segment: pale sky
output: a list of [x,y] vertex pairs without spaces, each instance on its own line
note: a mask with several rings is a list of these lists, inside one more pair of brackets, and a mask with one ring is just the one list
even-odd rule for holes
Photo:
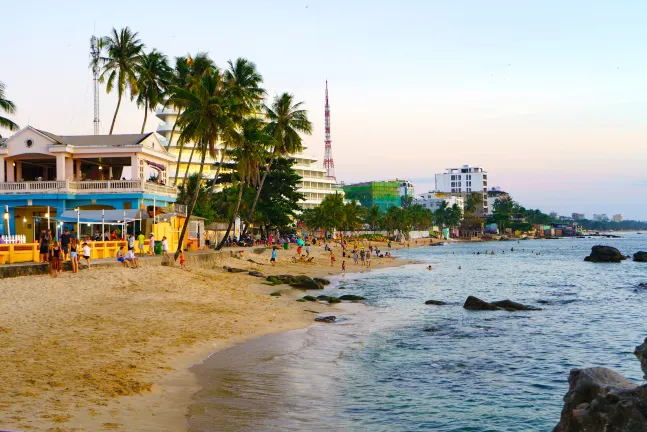
[[[88,68],[90,35],[106,35],[112,27],[131,26],[150,50],[155,47],[171,57],[206,50],[219,65],[241,56],[256,62],[271,96],[287,90],[306,103],[315,132],[305,139],[309,154],[324,157],[324,84],[329,79],[333,152],[338,180],[349,182],[400,177],[413,180],[420,194],[433,186],[433,175],[447,168],[468,164],[483,166],[489,172],[490,186],[500,186],[525,206],[563,213],[623,213],[626,218],[647,220],[647,15],[647,2],[637,1],[351,1],[159,1],[149,2],[29,1],[3,4],[0,31],[0,80],[7,85],[6,96],[19,107],[14,120],[59,134],[92,134],[92,77]],[[122,104],[115,132],[139,132],[144,113],[129,102]],[[102,132],[108,132],[117,97],[101,93]],[[146,131],[154,131],[160,121],[150,115]]]

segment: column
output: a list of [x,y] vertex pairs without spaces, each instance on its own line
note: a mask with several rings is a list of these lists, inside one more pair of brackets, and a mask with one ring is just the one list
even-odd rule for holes
[[113,179],[113,171],[112,166],[109,166],[108,169],[108,179],[111,180]]
[[23,181],[22,168],[22,162],[16,162],[16,181]]
[[131,158],[131,179],[134,180],[138,180],[140,179],[139,170],[139,161],[137,155],[132,155]]
[[14,177],[15,172],[14,161],[8,159],[6,164],[7,166],[6,172],[7,178],[7,182],[15,182],[15,175]]
[[2,155],[2,157],[0,157],[0,183],[5,182],[5,159]]
[[65,180],[65,165],[66,167],[65,159],[66,159],[64,154],[57,154],[56,157],[56,180]]
[[74,162],[72,158],[66,158],[65,161],[65,179],[68,179],[73,180],[74,178]]
[[81,168],[81,161],[79,160],[74,160],[75,169],[76,177],[75,177],[77,181],[81,181],[82,177]]

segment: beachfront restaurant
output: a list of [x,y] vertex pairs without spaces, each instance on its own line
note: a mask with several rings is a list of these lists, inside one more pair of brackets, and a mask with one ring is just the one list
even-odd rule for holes
[[[166,185],[169,165],[175,158],[166,152],[155,133],[115,135],[57,135],[28,126],[0,142],[0,211],[4,213],[0,223],[0,233],[7,239],[24,239],[25,244],[36,242],[42,229],[51,229],[55,236],[60,235],[61,230],[67,228],[80,238],[97,230],[102,221],[104,231],[107,225],[114,229],[134,233],[156,223],[169,223],[169,215],[183,216],[184,207],[175,205],[177,189]],[[166,221],[159,220],[161,214],[167,215]]]

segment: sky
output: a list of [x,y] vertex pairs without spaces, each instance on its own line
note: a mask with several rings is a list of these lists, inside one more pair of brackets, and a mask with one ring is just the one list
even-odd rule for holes
[[[488,171],[489,186],[500,186],[524,206],[566,214],[621,213],[628,219],[647,220],[647,31],[647,2],[637,1],[434,1],[292,0],[231,2],[159,0],[152,2],[115,1],[105,4],[83,1],[52,2],[48,1],[13,2],[2,7],[0,79],[6,86],[6,96],[18,106],[14,121],[60,134],[91,134],[93,129],[92,74],[88,68],[90,35],[107,35],[111,28],[132,27],[149,49],[156,48],[173,57],[206,50],[218,65],[225,66],[227,61],[242,56],[256,63],[270,97],[288,91],[304,102],[314,127],[312,136],[303,137],[308,153],[324,158],[324,81],[329,80],[332,143],[337,179],[346,183],[397,178],[412,179],[419,194],[433,188],[434,174],[466,164],[481,166]],[[116,133],[139,133],[144,115],[132,102],[123,103],[116,124]],[[117,98],[101,90],[101,132],[108,133]],[[145,129],[153,132],[160,122],[151,115]]]

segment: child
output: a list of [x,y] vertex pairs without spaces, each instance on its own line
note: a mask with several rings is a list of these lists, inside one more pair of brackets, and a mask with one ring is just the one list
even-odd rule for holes
[[57,241],[54,241],[50,251],[50,274],[55,277],[60,277],[62,272],[62,262],[63,254],[62,250]]
[[82,246],[83,246],[82,251],[83,249],[83,257],[86,261],[87,266],[89,271],[91,268],[90,260],[91,256],[91,248],[89,247],[87,242],[84,242]]
[[346,267],[345,260],[343,260],[341,266],[342,270],[342,274],[345,274],[346,272]]
[[271,258],[270,260],[272,267],[274,267],[276,263],[277,252],[276,251],[276,247],[273,247],[271,254]]
[[180,254],[179,258],[181,267],[181,269],[184,269],[185,267],[185,259],[183,251],[181,251]]
[[164,236],[162,240],[162,245],[163,257],[169,260],[170,260],[170,257],[168,253],[168,242],[166,237]]
[[330,257],[331,267],[334,266],[335,258],[335,257],[333,253],[331,249],[330,253]]
[[150,233],[149,246],[149,255],[153,255],[156,253],[154,252],[155,240],[154,233]]

